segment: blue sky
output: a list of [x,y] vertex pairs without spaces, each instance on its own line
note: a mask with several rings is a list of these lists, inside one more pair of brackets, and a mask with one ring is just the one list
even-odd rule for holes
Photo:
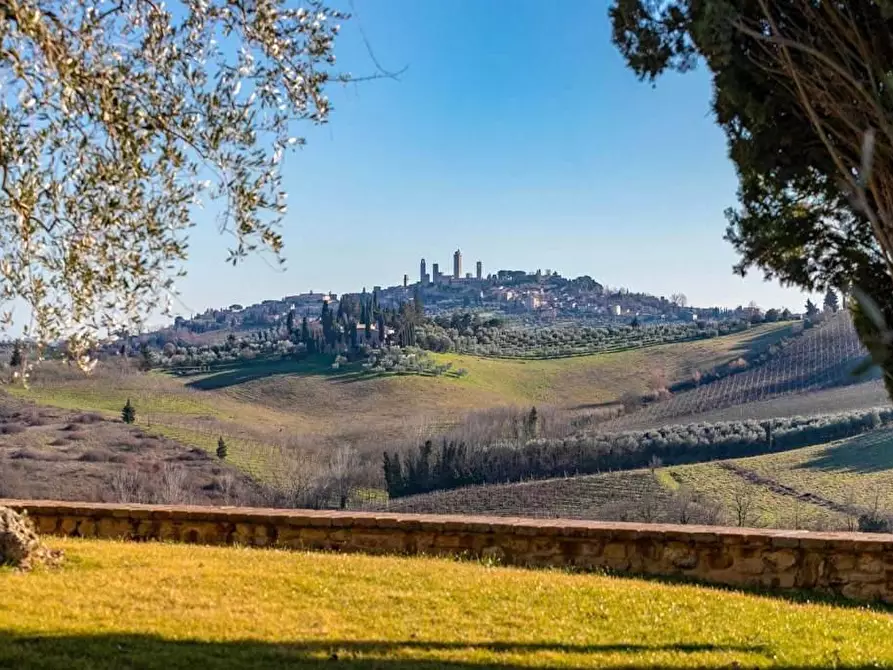
[[737,256],[724,240],[724,209],[735,202],[736,179],[721,132],[712,121],[707,70],[661,78],[656,89],[635,79],[611,43],[606,0],[563,0],[559,4],[517,0],[355,0],[355,17],[346,22],[336,51],[341,67],[355,75],[371,74],[375,68],[360,35],[361,27],[381,65],[394,71],[409,66],[398,82],[384,79],[330,90],[335,109],[327,126],[302,128],[309,145],[286,158],[285,169],[290,208],[285,229],[287,268],[283,273],[257,258],[236,268],[224,264],[226,240],[217,234],[210,216],[193,231],[188,277],[181,282],[180,314],[235,302],[247,303],[308,290],[341,292],[401,282],[404,272],[416,279],[420,256],[448,267],[453,249],[462,248],[466,269],[482,259],[485,270],[554,268],[566,276],[588,275],[605,284],[665,295],[683,291],[693,304],[734,306],[751,302],[800,310],[805,299],[800,292],[763,281],[759,272],[743,280],[731,272]]

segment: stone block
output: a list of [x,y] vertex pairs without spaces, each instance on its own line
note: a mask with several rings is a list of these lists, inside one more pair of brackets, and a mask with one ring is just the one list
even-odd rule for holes
[[716,549],[711,549],[704,553],[702,562],[709,570],[716,571],[722,571],[731,567],[734,563],[734,559],[732,555],[728,550]]
[[764,555],[763,559],[765,567],[775,572],[783,572],[795,566],[798,562],[799,558],[795,551],[790,549],[776,549],[778,550],[768,552]]
[[68,516],[62,518],[59,528],[62,534],[68,536],[74,536],[78,534],[78,527],[80,519]]
[[44,534],[55,534],[57,530],[57,525],[59,521],[58,517],[40,515],[42,516],[32,517],[32,518],[39,533]]
[[857,571],[872,574],[880,574],[884,572],[886,568],[885,562],[878,554],[863,554],[858,557],[856,568]]
[[663,561],[674,568],[685,570],[693,569],[698,563],[698,553],[694,548],[680,542],[672,542],[663,548]]
[[157,527],[156,534],[157,539],[164,541],[178,541],[180,538],[180,529],[178,523],[170,520],[156,520]]
[[605,545],[601,553],[602,557],[607,560],[612,561],[610,560],[626,559],[627,555],[627,547],[625,543],[612,541]]
[[329,535],[329,531],[323,528],[315,527],[309,528],[300,528],[297,532],[304,546],[309,547],[321,546],[328,543]]

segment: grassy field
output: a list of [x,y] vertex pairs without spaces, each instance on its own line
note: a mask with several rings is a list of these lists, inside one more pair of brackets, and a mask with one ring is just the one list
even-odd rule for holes
[[472,668],[583,667],[636,668],[822,667],[859,668],[893,664],[893,619],[886,611],[795,601],[703,587],[549,571],[529,571],[445,560],[314,554],[281,551],[54,539],[51,544],[67,551],[68,564],[58,571],[42,570],[27,575],[0,570],[0,667],[81,670],[101,668],[202,669],[345,666],[353,668]]
[[765,348],[789,331],[790,325],[772,324],[722,338],[661,346],[610,354],[541,361],[499,360],[440,354],[437,359],[469,370],[464,378],[358,374],[360,369],[335,371],[320,359],[253,364],[194,377],[177,377],[160,373],[140,374],[108,362],[89,378],[54,363],[43,363],[35,373],[32,389],[8,388],[10,393],[63,409],[93,410],[117,417],[128,396],[137,407],[137,424],[192,446],[214,450],[219,435],[225,437],[233,464],[260,476],[270,468],[267,453],[271,448],[326,448],[346,443],[380,454],[381,445],[436,432],[461,420],[465,413],[488,408],[508,406],[551,405],[573,411],[615,400],[627,391],[643,392],[657,373],[669,381],[690,375],[692,371],[737,357],[749,350]]

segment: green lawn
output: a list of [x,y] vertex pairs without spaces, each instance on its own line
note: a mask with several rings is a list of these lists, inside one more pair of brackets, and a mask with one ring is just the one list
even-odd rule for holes
[[60,570],[20,574],[0,570],[0,667],[82,670],[98,668],[199,669],[305,667],[337,664],[357,668],[598,667],[871,667],[893,663],[893,616],[887,612],[826,604],[815,604],[702,587],[550,571],[529,571],[438,559],[410,559],[105,541],[51,540],[68,553],[68,564]]

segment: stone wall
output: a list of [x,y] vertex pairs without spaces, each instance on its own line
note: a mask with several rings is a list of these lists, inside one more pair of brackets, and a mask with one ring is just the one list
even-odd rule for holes
[[699,581],[724,585],[816,590],[858,599],[878,599],[893,603],[893,535],[756,530],[731,528],[486,517],[440,516],[266,509],[182,507],[0,500],[0,505],[27,512],[42,533],[66,536],[154,540],[398,554],[461,555],[492,558],[508,564],[535,567],[568,567],[609,570],[637,574],[693,578]]

